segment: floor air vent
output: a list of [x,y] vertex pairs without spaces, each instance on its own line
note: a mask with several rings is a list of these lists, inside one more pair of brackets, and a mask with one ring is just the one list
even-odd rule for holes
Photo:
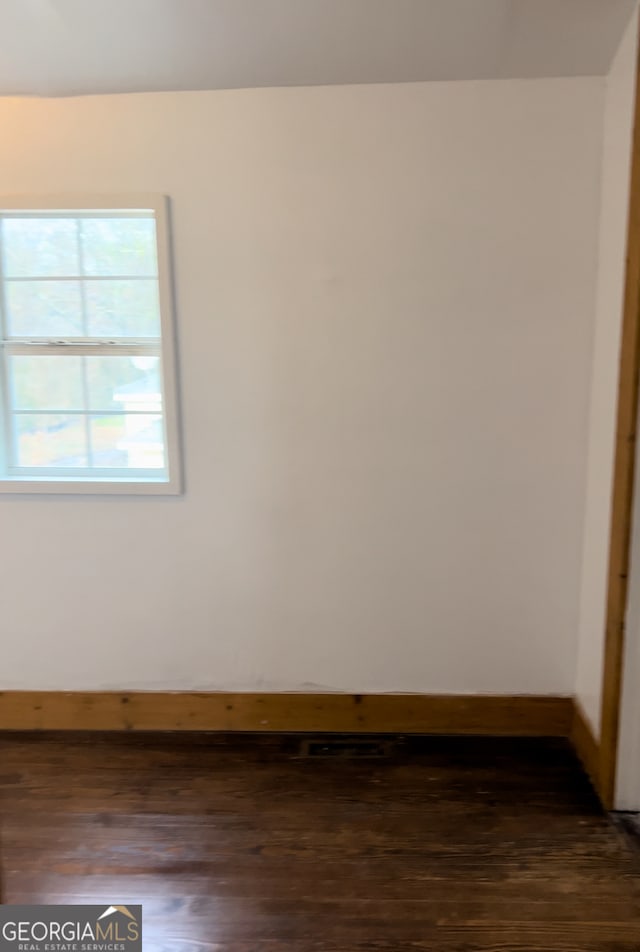
[[359,759],[368,758],[383,758],[389,756],[392,746],[391,741],[352,738],[332,738],[328,739],[306,739],[301,742],[299,757],[318,759],[323,758]]

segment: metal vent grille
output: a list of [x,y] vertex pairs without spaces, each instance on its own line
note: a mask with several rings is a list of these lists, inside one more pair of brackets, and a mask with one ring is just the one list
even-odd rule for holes
[[362,759],[383,758],[388,757],[391,751],[392,743],[384,740],[351,738],[341,738],[313,739],[304,739],[300,745],[299,756],[305,758]]

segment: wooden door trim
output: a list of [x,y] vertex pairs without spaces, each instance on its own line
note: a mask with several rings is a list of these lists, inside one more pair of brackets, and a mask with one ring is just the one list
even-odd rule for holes
[[620,721],[624,645],[633,514],[636,444],[640,371],[640,61],[636,59],[636,91],[632,145],[624,300],[619,365],[616,435],[610,524],[606,621],[599,744],[598,782],[600,795],[605,807],[612,808],[614,800]]

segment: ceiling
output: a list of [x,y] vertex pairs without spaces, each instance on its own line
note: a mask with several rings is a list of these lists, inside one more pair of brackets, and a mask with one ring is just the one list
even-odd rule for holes
[[0,95],[42,95],[53,96],[140,91],[524,77],[598,75],[606,73],[636,0],[0,0]]

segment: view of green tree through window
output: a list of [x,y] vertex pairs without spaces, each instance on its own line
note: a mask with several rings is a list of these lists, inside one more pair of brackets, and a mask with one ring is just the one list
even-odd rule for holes
[[48,210],[10,209],[0,210],[0,316],[2,335],[2,410],[4,429],[2,480],[140,481],[167,482],[169,466],[164,387],[162,329],[156,211],[149,209]]

